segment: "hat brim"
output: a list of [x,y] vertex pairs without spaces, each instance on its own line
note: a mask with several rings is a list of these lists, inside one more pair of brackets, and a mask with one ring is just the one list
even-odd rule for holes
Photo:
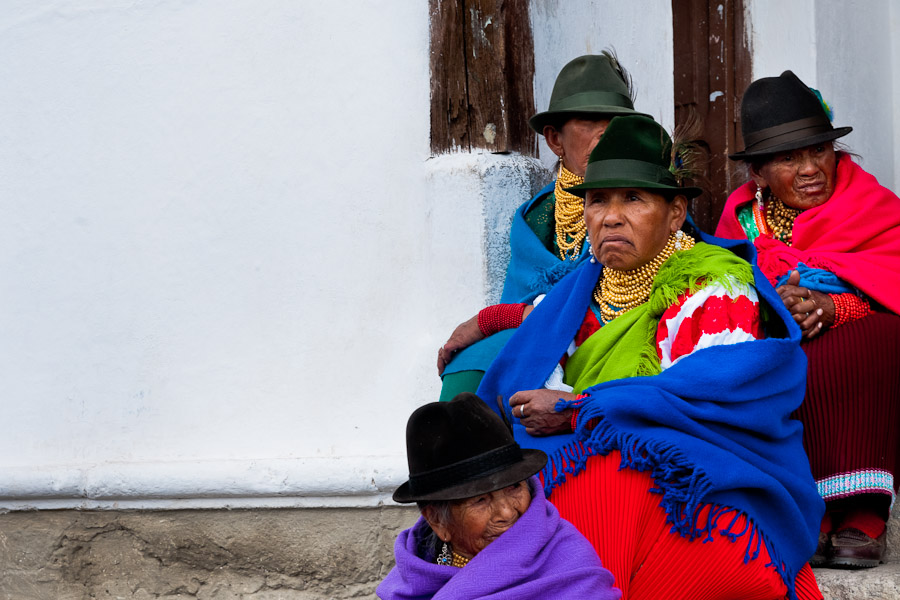
[[847,127],[834,128],[833,130],[797,139],[760,148],[755,148],[749,151],[746,149],[740,152],[728,155],[729,159],[734,160],[745,160],[809,146],[828,141],[835,140],[848,134],[852,131],[852,127]]
[[410,490],[409,481],[405,482],[398,487],[392,496],[394,501],[400,503],[444,501],[458,500],[472,497],[487,493],[512,485],[528,478],[540,471],[546,464],[548,457],[543,451],[535,449],[522,449],[523,459],[511,466],[496,472],[424,495],[413,494]]
[[602,189],[625,188],[646,189],[655,191],[666,192],[665,196],[671,196],[684,195],[688,198],[693,198],[703,193],[701,188],[687,186],[687,187],[672,186],[660,183],[653,183],[641,180],[626,178],[621,178],[617,179],[607,179],[597,182],[586,182],[576,186],[565,188],[565,191],[579,197],[584,198],[588,189]]
[[651,116],[625,107],[611,105],[587,105],[573,107],[562,110],[549,110],[536,114],[529,119],[529,125],[538,134],[543,135],[543,131],[544,127],[558,121],[559,117],[575,118],[581,115],[589,115],[600,118],[607,115],[611,117],[619,115],[638,115],[650,117]]

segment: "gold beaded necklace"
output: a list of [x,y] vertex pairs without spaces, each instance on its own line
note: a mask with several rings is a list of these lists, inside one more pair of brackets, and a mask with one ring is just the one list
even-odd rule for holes
[[561,260],[576,260],[581,252],[583,242],[586,236],[586,227],[584,219],[583,200],[563,189],[583,183],[584,179],[566,169],[560,159],[560,165],[555,187],[555,222],[556,240]]
[[454,551],[452,551],[452,556],[450,565],[454,567],[463,568],[470,560],[470,559],[462,556]]
[[770,194],[770,202],[767,203],[766,218],[766,222],[771,230],[774,239],[781,241],[789,246],[792,245],[792,232],[794,221],[803,211],[800,209],[795,209],[787,206],[778,198]]
[[663,263],[677,251],[688,250],[694,246],[695,239],[680,230],[671,234],[664,248],[648,263],[636,269],[625,271],[604,267],[600,279],[594,289],[593,297],[600,307],[602,320],[605,325],[615,318],[648,301],[655,276]]

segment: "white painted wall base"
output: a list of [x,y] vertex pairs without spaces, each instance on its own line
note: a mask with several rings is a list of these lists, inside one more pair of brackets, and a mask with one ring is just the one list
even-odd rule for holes
[[65,508],[146,509],[281,507],[367,507],[393,503],[390,499],[391,492],[407,478],[408,473],[405,456],[368,456],[364,457],[211,461],[195,462],[106,463],[89,466],[63,466],[34,469],[0,468],[0,480],[3,484],[0,494],[0,510],[57,509]]

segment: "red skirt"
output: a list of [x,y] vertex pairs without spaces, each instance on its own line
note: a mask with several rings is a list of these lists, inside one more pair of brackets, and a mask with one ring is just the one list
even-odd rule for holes
[[804,445],[809,456],[812,472],[824,500],[829,501],[861,494],[879,494],[882,498],[885,518],[898,483],[895,476],[900,457],[900,328],[900,317],[894,314],[877,313],[832,329],[802,346],[808,357],[808,373],[806,397],[795,416],[804,424]]
[[[717,532],[706,543],[701,537],[692,541],[672,531],[665,512],[659,505],[661,496],[649,491],[655,487],[649,473],[620,468],[621,456],[617,450],[606,456],[590,456],[584,471],[569,477],[551,493],[550,499],[563,517],[575,525],[593,545],[605,567],[612,572],[625,600],[689,599],[694,600],[782,600],[788,589],[773,567],[765,567],[770,560],[764,542],[756,559],[744,562],[746,543],[734,542]],[[821,600],[822,596],[809,566],[805,565],[797,577],[796,586],[799,600]],[[746,517],[741,517],[734,531],[742,530]]]

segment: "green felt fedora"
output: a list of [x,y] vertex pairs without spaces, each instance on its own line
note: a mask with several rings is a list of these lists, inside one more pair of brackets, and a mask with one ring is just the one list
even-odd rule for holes
[[559,122],[559,116],[573,117],[588,114],[596,117],[632,114],[644,114],[635,112],[626,75],[613,54],[605,52],[600,55],[585,55],[572,60],[562,68],[554,84],[548,110],[535,115],[529,120],[529,124],[537,133],[542,134],[545,126]]
[[649,189],[668,196],[682,194],[690,198],[700,195],[702,190],[696,187],[681,187],[670,169],[672,158],[672,142],[665,129],[651,118],[641,115],[615,116],[590,155],[583,183],[565,190],[583,198],[589,189],[623,188]]

